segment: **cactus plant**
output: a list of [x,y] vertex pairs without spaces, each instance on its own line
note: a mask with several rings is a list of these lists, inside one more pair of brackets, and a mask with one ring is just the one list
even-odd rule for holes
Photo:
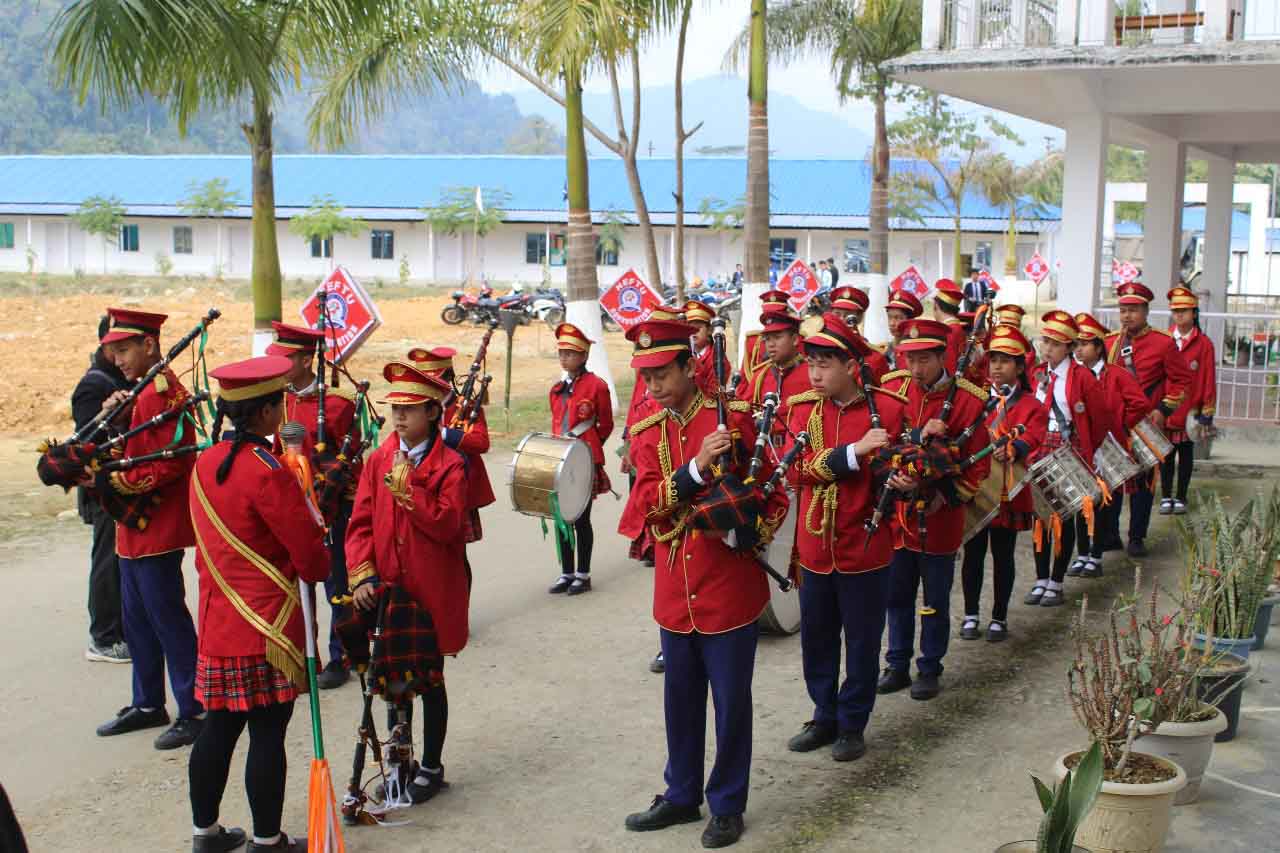
[[1031,776],[1044,813],[1037,835],[1037,853],[1072,853],[1077,830],[1092,808],[1103,784],[1103,751],[1100,743],[1095,741],[1074,769],[1067,772],[1065,778],[1052,790],[1036,777]]

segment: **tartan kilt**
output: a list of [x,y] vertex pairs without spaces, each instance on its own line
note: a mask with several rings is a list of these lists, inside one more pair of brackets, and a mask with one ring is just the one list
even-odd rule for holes
[[293,702],[300,692],[307,692],[304,684],[300,691],[284,674],[269,663],[264,655],[236,656],[214,656],[199,654],[197,660],[195,683],[195,695],[204,705],[207,710],[221,710],[237,712],[248,712],[254,708]]
[[467,512],[467,516],[464,520],[464,542],[469,543],[480,541],[483,534],[482,526],[479,509],[473,508]]
[[1172,444],[1177,445],[1190,440],[1185,430],[1173,429],[1165,431],[1169,440]]
[[1031,461],[1033,463],[1042,459],[1049,455],[1055,450],[1064,444],[1062,432],[1051,432],[1047,431],[1044,440]]
[[596,464],[595,469],[593,492],[593,497],[610,492],[611,490],[611,482],[603,464]]
[[377,621],[377,608],[362,611],[352,607],[346,617],[335,627],[351,664],[363,670],[367,668],[371,675],[370,686],[372,692],[395,700],[407,693],[411,696],[424,692],[427,688],[443,684],[443,661],[432,616],[428,610],[416,603],[402,587],[383,585],[381,595],[388,597],[385,603],[380,654],[377,660],[371,660],[371,645]]

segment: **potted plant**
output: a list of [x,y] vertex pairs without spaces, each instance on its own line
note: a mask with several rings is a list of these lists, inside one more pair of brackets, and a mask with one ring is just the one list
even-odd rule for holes
[[1035,841],[1021,841],[1004,844],[995,853],[1089,853],[1085,849],[1074,844],[1075,835],[1081,823],[1091,810],[1102,787],[1102,746],[1095,742],[1083,757],[1074,771],[1068,770],[1060,783],[1052,790],[1033,775],[1032,779],[1044,813]]
[[[1089,626],[1086,595],[1072,627],[1074,658],[1068,674],[1068,697],[1075,716],[1103,752],[1103,785],[1094,808],[1079,827],[1076,842],[1094,853],[1153,853],[1162,849],[1171,823],[1173,798],[1187,783],[1186,773],[1176,762],[1136,750],[1134,745],[1161,725],[1163,708],[1150,700],[1150,694],[1167,686],[1156,678],[1182,678],[1176,664],[1154,656],[1148,647],[1134,640],[1112,609],[1105,629],[1097,632]],[[1059,780],[1082,760],[1083,752],[1079,751],[1060,756],[1054,769]]]

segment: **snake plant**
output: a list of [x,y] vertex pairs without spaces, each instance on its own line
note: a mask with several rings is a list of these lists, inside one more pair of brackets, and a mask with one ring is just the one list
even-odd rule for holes
[[1037,778],[1031,776],[1044,813],[1037,835],[1037,853],[1073,853],[1076,832],[1093,807],[1103,783],[1103,753],[1100,743],[1094,742],[1073,770],[1068,770],[1064,779],[1052,790]]

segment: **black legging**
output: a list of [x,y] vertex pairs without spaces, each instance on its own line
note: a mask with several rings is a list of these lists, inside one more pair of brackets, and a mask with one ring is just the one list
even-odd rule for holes
[[250,741],[245,772],[245,787],[253,821],[253,834],[260,838],[271,838],[279,833],[285,792],[287,763],[285,749],[285,735],[294,707],[293,701],[255,708],[247,713],[213,709],[207,713],[203,727],[192,749],[189,760],[189,784],[194,826],[205,829],[216,823],[236,744],[244,728],[248,724]]
[[1094,536],[1090,536],[1087,523],[1082,513],[1077,515],[1075,521],[1076,538],[1078,545],[1078,554],[1082,557],[1091,557],[1099,561],[1103,557],[1105,542],[1109,531],[1118,530],[1118,520],[1120,512],[1120,500],[1122,493],[1113,494],[1110,503],[1095,510],[1095,527]]
[[[576,573],[581,574],[589,574],[594,537],[590,516],[594,500],[588,503],[586,509],[573,525],[577,544],[577,566]],[[575,575],[575,564],[573,551],[568,546],[566,541],[558,540],[558,546],[560,550],[562,573],[566,575]]]
[[992,606],[992,619],[1003,622],[1007,620],[1008,606],[1013,591],[1015,568],[1014,555],[1017,531],[1005,528],[989,527],[982,530],[965,544],[962,568],[962,581],[966,616],[980,613],[980,600],[985,574],[985,560],[989,545],[992,556],[993,570],[994,598]]
[[[1059,584],[1064,580],[1067,568],[1074,555],[1076,538],[1075,517],[1062,521],[1061,546],[1058,554],[1054,555],[1053,533],[1046,523],[1043,538],[1043,547],[1035,551],[1036,572],[1038,580],[1051,579]],[[1052,574],[1050,574],[1050,563],[1052,559]]]
[[[430,687],[421,694],[423,709],[423,740],[421,764],[425,768],[434,770],[442,766],[442,752],[447,732],[448,714],[448,702],[445,684],[441,682],[438,686]],[[397,722],[396,706],[388,704],[387,718],[388,734]],[[413,706],[410,702],[406,708],[406,719],[411,728],[413,719]]]
[[[1173,497],[1185,503],[1193,469],[1194,457],[1194,442],[1185,440],[1176,444],[1161,465],[1161,480],[1162,498],[1167,499]],[[1176,494],[1170,494],[1173,483],[1175,464],[1175,456],[1177,460],[1177,487]]]

